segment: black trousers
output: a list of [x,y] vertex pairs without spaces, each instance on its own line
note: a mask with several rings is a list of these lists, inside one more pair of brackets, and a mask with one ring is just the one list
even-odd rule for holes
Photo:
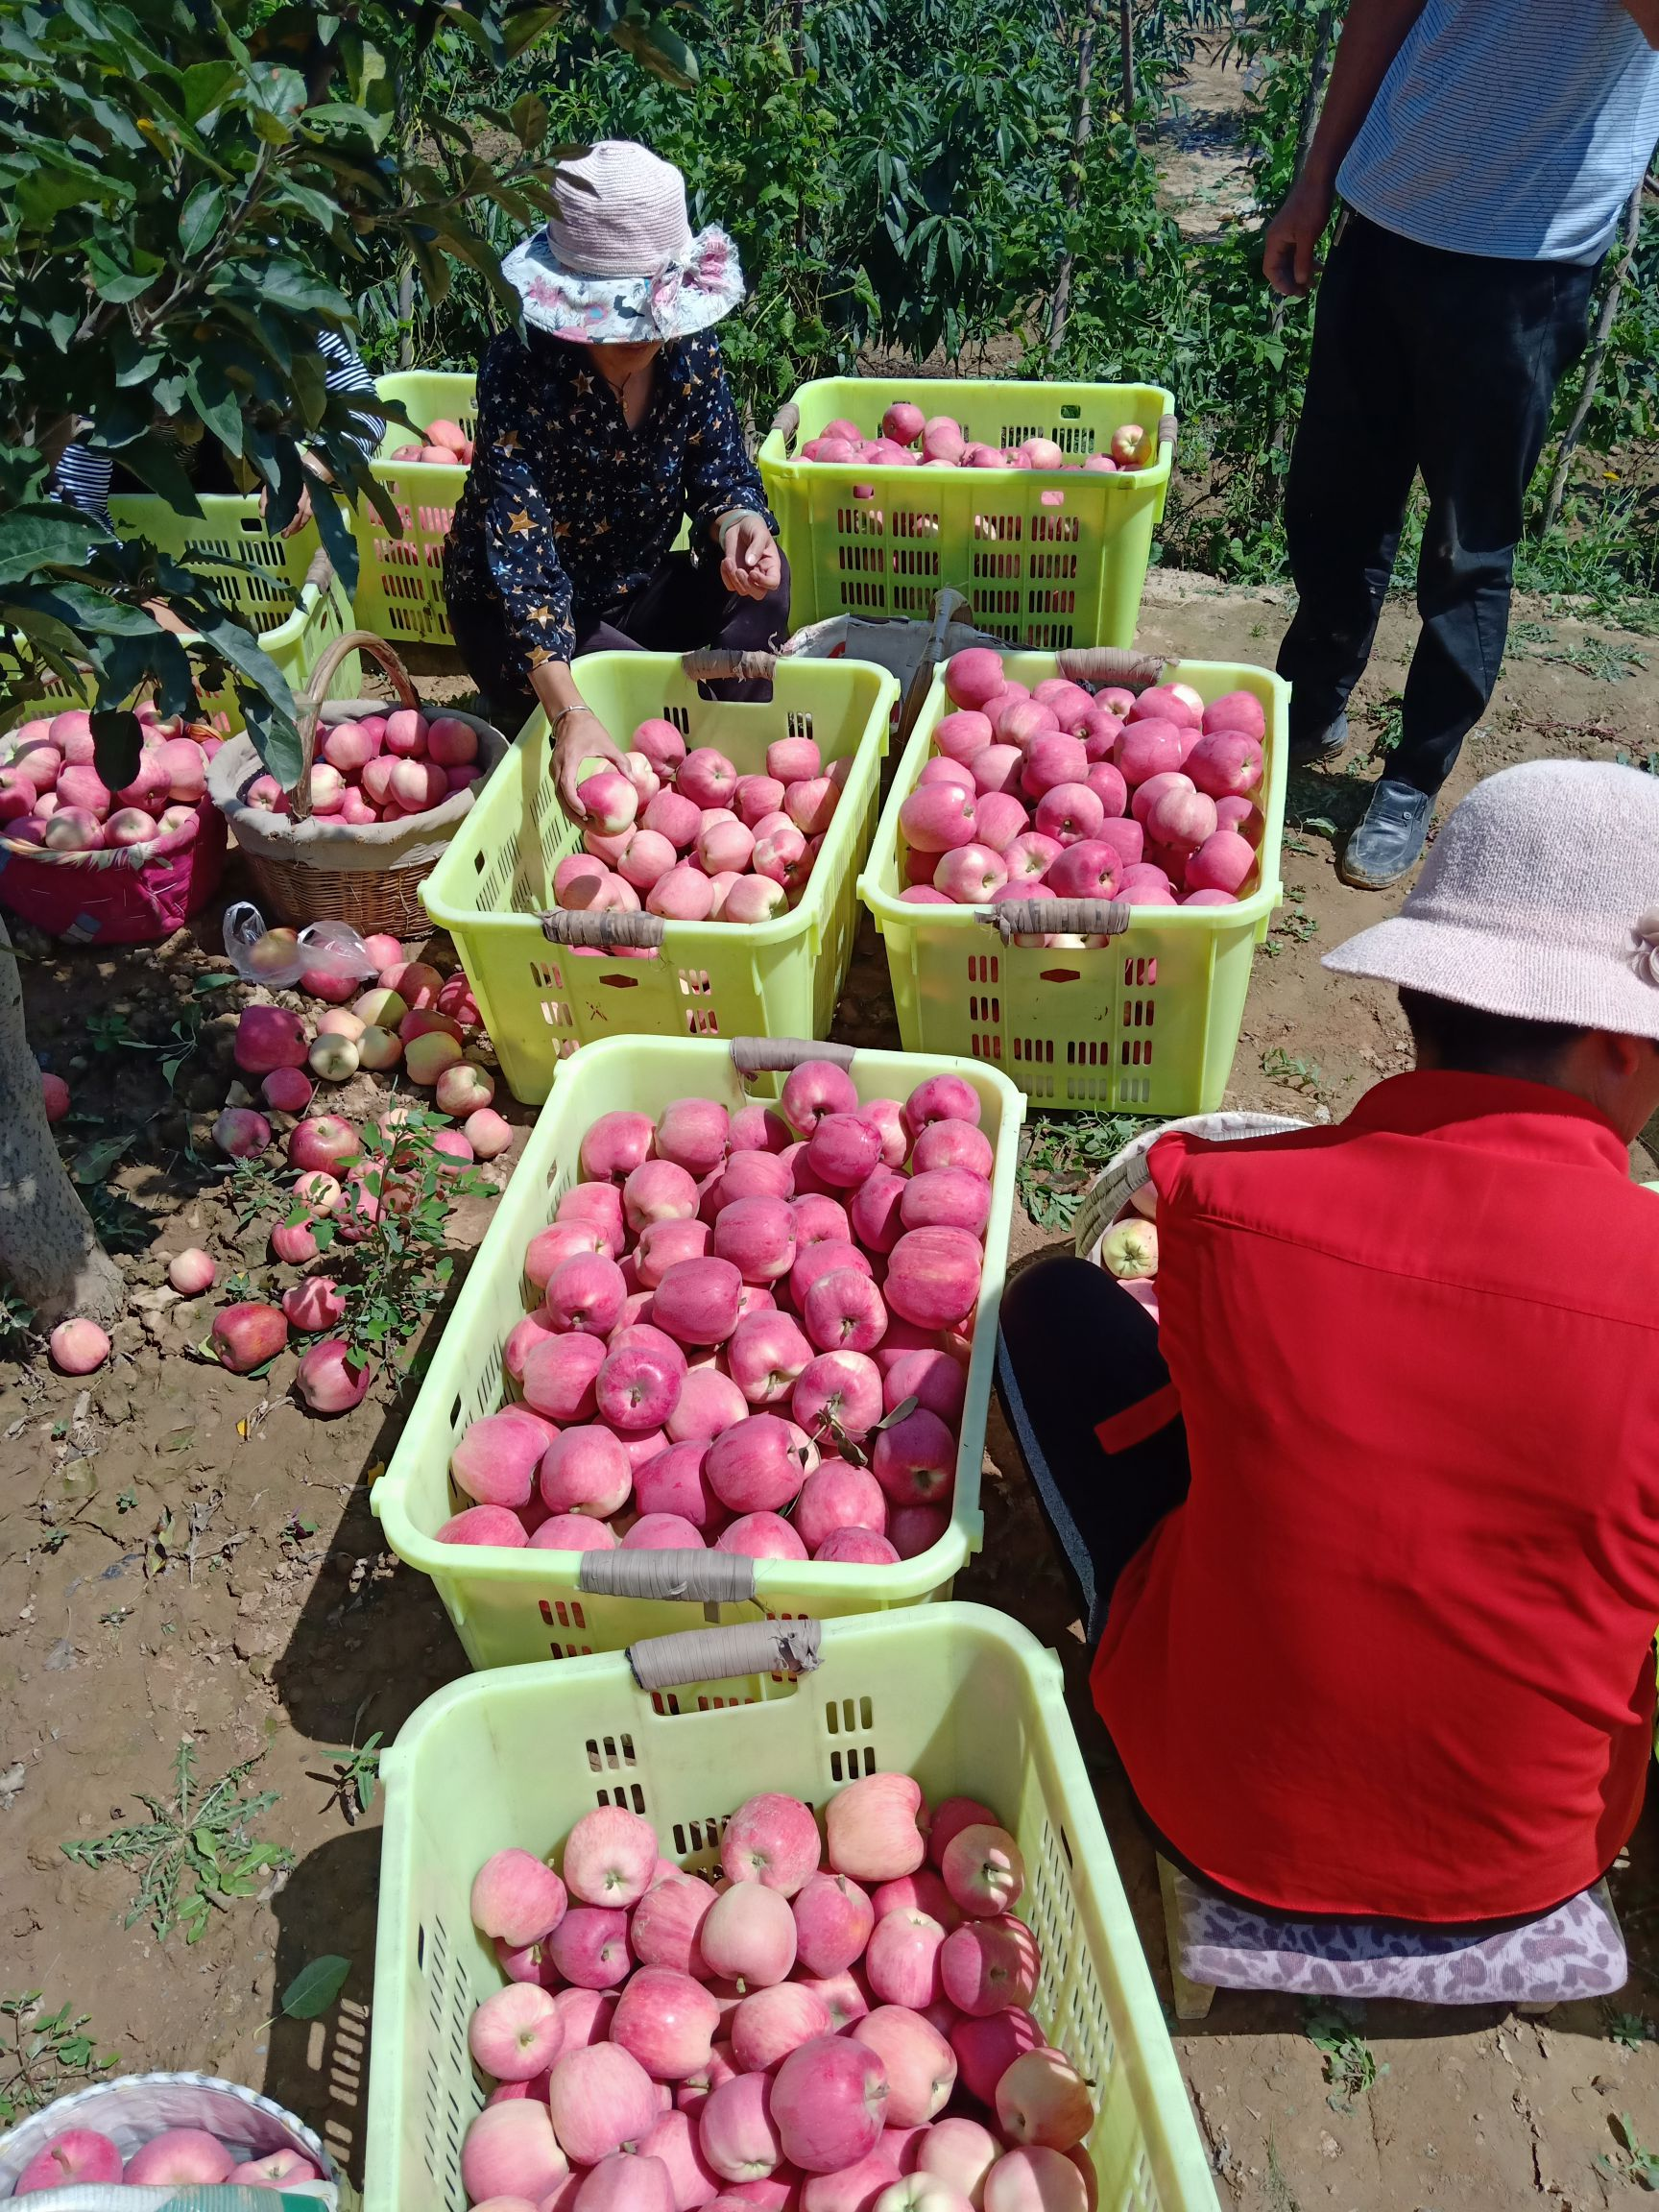
[[1406,685],[1402,740],[1386,770],[1430,794],[1439,789],[1496,685],[1506,639],[1515,547],[1522,534],[1525,494],[1543,446],[1559,380],[1584,349],[1594,267],[1457,254],[1421,246],[1350,214],[1333,251],[1320,286],[1309,383],[1286,484],[1286,518],[1290,566],[1301,603],[1279,654],[1279,672],[1292,684],[1291,740],[1315,737],[1339,714],[1367,661],[1393,567],[1413,476],[1421,471],[1431,505],[1416,577],[1422,630]]
[[[637,650],[679,653],[713,647],[741,651],[776,651],[788,636],[790,574],[784,559],[780,586],[758,601],[729,592],[722,580],[717,560],[693,563],[688,552],[671,552],[643,590],[623,607],[596,610],[576,608],[574,656],[599,651]],[[516,734],[538,705],[509,641],[500,600],[493,598],[476,604],[450,601],[448,610],[458,653],[489,707],[492,720],[508,734]],[[770,685],[733,682],[705,686],[709,696],[730,701],[770,700]],[[620,744],[628,733],[612,732]]]
[[1008,1282],[1001,1303],[998,1357],[998,1394],[1078,1595],[1091,1648],[1097,1640],[1118,1576],[1161,1519],[1186,1497],[1190,1482],[1186,1432],[1179,1417],[1140,1443],[1108,1456],[1095,1434],[1096,1426],[1169,1384],[1154,1319],[1097,1265],[1071,1256],[1055,1256],[1035,1262]]

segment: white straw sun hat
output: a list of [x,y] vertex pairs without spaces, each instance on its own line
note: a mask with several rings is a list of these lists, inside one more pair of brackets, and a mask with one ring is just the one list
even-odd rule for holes
[[546,226],[515,248],[502,262],[503,273],[520,294],[526,323],[562,339],[587,344],[668,342],[709,326],[738,306],[745,291],[736,251],[727,233],[713,225],[693,235],[688,218],[684,180],[679,170],[636,142],[599,141],[559,166],[553,187],[553,205]]
[[1659,1039],[1659,781],[1632,767],[1543,759],[1507,769],[1482,781],[1450,814],[1401,913],[1357,935],[1324,957],[1328,970],[1372,977],[1503,1016]]

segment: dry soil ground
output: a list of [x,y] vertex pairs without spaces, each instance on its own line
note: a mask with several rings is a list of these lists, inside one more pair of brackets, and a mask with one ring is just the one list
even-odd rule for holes
[[[255,1382],[193,1358],[212,1303],[183,1307],[160,1286],[171,1251],[204,1242],[228,1269],[263,1261],[184,1143],[224,1098],[233,992],[207,998],[204,1042],[170,1097],[151,1052],[98,1046],[93,1018],[119,1015],[141,1041],[165,1040],[199,977],[218,970],[216,910],[168,948],[109,958],[40,950],[25,968],[33,1044],[75,1087],[85,1142],[131,1129],[138,1141],[112,1177],[155,1239],[124,1263],[135,1299],[110,1368],[84,1386],[34,1360],[0,1373],[0,1994],[36,1989],[81,2013],[124,2067],[204,2067],[260,2086],[312,2121],[360,2173],[374,1930],[378,1805],[357,1818],[336,1766],[351,1743],[386,1736],[466,1662],[428,1584],[385,1553],[367,1502],[410,1402],[378,1389],[355,1413],[326,1424],[303,1418],[290,1399],[291,1358]],[[1225,2202],[1250,2212],[1509,2212],[1634,2203],[1645,2176],[1615,2128],[1627,2113],[1634,2141],[1659,2146],[1659,1815],[1650,1812],[1613,1887],[1632,1950],[1631,1984],[1613,2004],[1570,2006],[1541,2024],[1493,2010],[1443,2015],[1375,2005],[1356,2011],[1344,2051],[1329,2062],[1300,2004],[1221,1995],[1206,2024],[1176,2029],[1176,2045]],[[1405,1031],[1387,993],[1326,976],[1318,953],[1393,904],[1340,886],[1332,843],[1355,818],[1410,650],[1409,606],[1387,612],[1348,760],[1292,781],[1284,913],[1258,963],[1234,1073],[1235,1102],[1339,1116],[1369,1084],[1404,1064]],[[1659,740],[1659,683],[1640,636],[1585,624],[1559,607],[1523,604],[1505,679],[1450,790],[1525,757],[1641,757]],[[248,1788],[276,1793],[251,1831],[293,1855],[188,1945],[125,1923],[137,1875],[73,1863],[61,1849],[145,1817],[142,1793],[166,1800],[184,1737],[205,1783],[252,1759]],[[958,1589],[1017,1615],[1066,1656],[1076,1720],[1159,1989],[1169,1987],[1153,1863],[1087,1699],[1076,1622],[1008,1435],[994,1416],[986,1455],[987,1547]],[[1208,659],[1269,661],[1286,613],[1282,596],[1155,573],[1142,629],[1150,647]],[[1238,80],[1204,63],[1165,148],[1170,198],[1194,229],[1228,219],[1246,204],[1235,143]],[[882,955],[866,929],[836,1026],[849,1042],[897,1044]],[[314,2025],[272,2015],[300,1967],[328,1952],[352,1961],[340,2006]],[[1350,1678],[1358,1725],[1367,1697],[1368,1653],[1334,1646],[1328,1663]],[[457,1225],[464,1245],[481,1236],[490,1207],[472,1201]],[[1017,1261],[1057,1240],[1021,1218]],[[0,2095],[10,2077],[0,2021]]]
[[[291,1358],[255,1382],[193,1358],[206,1315],[158,1287],[169,1252],[205,1242],[227,1268],[262,1260],[182,1142],[223,1097],[231,992],[211,998],[204,1043],[170,1099],[150,1053],[97,1049],[93,1018],[120,1015],[136,1037],[163,1038],[197,976],[214,972],[215,913],[168,948],[112,957],[40,950],[25,966],[33,1043],[74,1085],[88,1142],[114,1128],[141,1134],[111,1181],[148,1219],[156,1239],[124,1262],[136,1299],[108,1370],[82,1385],[35,1361],[10,1367],[0,1401],[0,1993],[36,1988],[92,2016],[94,2033],[130,2067],[204,2066],[262,2086],[314,2121],[353,2163],[360,2157],[379,1809],[348,1820],[333,1766],[351,1743],[386,1734],[465,1662],[427,1583],[385,1554],[367,1500],[409,1402],[381,1392],[337,1422],[307,1420],[290,1400]],[[1491,2012],[1441,2017],[1375,2006],[1355,2018],[1354,2064],[1379,2068],[1368,2089],[1334,2088],[1299,2005],[1225,1996],[1176,2042],[1226,2200],[1262,2212],[1596,2205],[1633,2187],[1602,2171],[1622,2111],[1648,2144],[1659,2139],[1659,1823],[1650,1817],[1614,1887],[1634,1949],[1634,1979],[1616,2005],[1570,2007],[1543,2025]],[[1343,767],[1294,782],[1284,917],[1257,969],[1233,1085],[1238,1101],[1334,1114],[1402,1059],[1402,1029],[1385,995],[1324,976],[1317,953],[1384,906],[1336,883],[1329,830],[1353,818],[1362,782]],[[248,1788],[277,1793],[252,1828],[294,1860],[211,1920],[194,1947],[124,1922],[137,1876],[71,1863],[60,1848],[143,1817],[141,1792],[166,1799],[180,1740],[193,1738],[204,1782],[253,1758]],[[1659,725],[1659,679],[1639,662],[1641,642],[1530,606],[1520,616],[1540,635],[1514,657],[1485,728],[1469,745],[1454,791],[1504,762],[1545,752],[1593,757],[1644,749]],[[1090,1717],[1072,1613],[1007,1435],[994,1421],[987,1458],[988,1543],[961,1591],[1011,1610],[1068,1657],[1078,1723],[1160,1988],[1168,1986],[1151,1858],[1126,1809],[1112,1753]],[[1154,647],[1214,660],[1268,660],[1285,613],[1281,600],[1163,573],[1149,587],[1142,635]],[[865,936],[836,1026],[851,1042],[897,1042],[880,950]],[[325,1952],[352,1960],[341,2008],[315,2026],[271,2016],[298,1969]],[[1364,698],[1381,709],[1400,682],[1411,626],[1404,605],[1390,610]],[[1329,1653],[1363,1712],[1368,1655],[1337,1647]],[[481,1235],[490,1208],[480,1199],[464,1212],[463,1241]],[[1022,1219],[1018,1257],[1054,1240]]]

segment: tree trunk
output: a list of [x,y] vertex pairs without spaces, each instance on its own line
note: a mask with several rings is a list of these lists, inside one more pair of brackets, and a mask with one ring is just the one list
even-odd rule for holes
[[1133,0],[1118,0],[1122,109],[1125,121],[1133,132],[1136,90],[1133,8]]
[[[1096,30],[1100,13],[1100,0],[1087,0],[1079,34],[1077,80],[1070,165],[1062,191],[1062,204],[1068,217],[1074,213],[1081,194],[1083,164],[1092,131],[1091,84]],[[1050,310],[1048,345],[1050,355],[1057,355],[1064,342],[1075,259],[1069,244],[1060,261]]]
[[60,1158],[45,1113],[37,1066],[29,1050],[24,1024],[20,974],[4,923],[0,920],[0,1279],[34,1310],[38,1324],[49,1326],[71,1314],[108,1323],[123,1310],[126,1293],[120,1273],[100,1245],[90,1219]]
[[412,264],[405,260],[399,272],[397,301],[399,328],[398,361],[400,370],[409,370],[414,364],[414,339],[412,324],[414,305],[414,273]]
[[1646,182],[1635,189],[1626,207],[1621,256],[1601,304],[1586,359],[1582,387],[1576,406],[1558,447],[1548,485],[1542,528],[1546,533],[1555,525],[1563,503],[1574,456],[1599,393],[1600,380],[1624,288],[1632,273],[1639,243]]

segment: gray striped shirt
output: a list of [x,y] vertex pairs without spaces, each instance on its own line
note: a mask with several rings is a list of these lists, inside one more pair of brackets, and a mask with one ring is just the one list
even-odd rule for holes
[[1339,175],[1336,189],[1351,207],[1386,228],[1433,248],[1494,258],[1591,262],[1606,251],[1623,207],[1647,169],[1659,132],[1659,60],[1620,0],[1428,0],[1388,73]]

